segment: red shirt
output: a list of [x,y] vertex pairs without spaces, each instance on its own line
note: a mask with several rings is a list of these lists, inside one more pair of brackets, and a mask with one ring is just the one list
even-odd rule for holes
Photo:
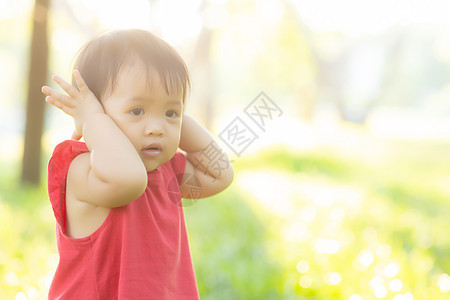
[[117,208],[112,208],[104,223],[93,233],[87,237],[76,239],[69,237],[66,233],[66,221],[65,198],[67,173],[72,160],[78,155],[89,150],[83,142],[70,140],[62,143],[56,147],[49,163],[48,182],[49,195],[56,220],[56,235],[60,260],[49,291],[49,299],[108,299],[199,299],[194,271],[190,253],[187,234],[179,189],[179,184],[183,176],[186,159],[182,153],[177,152],[171,160],[148,174],[148,184],[144,194],[130,204]]

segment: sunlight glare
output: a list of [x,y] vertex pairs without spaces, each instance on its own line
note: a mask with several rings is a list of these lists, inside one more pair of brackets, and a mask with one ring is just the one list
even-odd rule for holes
[[95,1],[87,0],[82,0],[83,4],[87,7],[91,9],[101,25],[105,28],[116,28],[114,29],[123,28],[121,29],[130,28],[140,28],[149,29],[150,25],[150,8],[149,1],[139,0],[117,1],[119,0],[99,0]]
[[267,0],[265,1],[258,1],[257,4],[257,9],[262,18],[267,22],[271,24],[275,24],[281,20],[284,14],[284,7],[280,1],[272,0]]
[[444,27],[450,28],[450,20],[446,12],[448,7],[448,2],[444,0],[416,1],[401,0],[393,1],[386,0],[370,1],[347,0],[337,1],[320,0],[314,1],[290,0],[293,2],[305,23],[316,32],[334,32],[338,31],[353,36],[359,36],[365,34],[379,34],[386,31],[396,25],[415,24],[419,23],[426,24],[435,24]]
[[204,13],[204,19],[203,17],[204,26],[209,29],[217,29],[225,25],[227,21],[228,17],[228,13],[227,10],[223,7],[215,5],[212,5],[207,8]]
[[31,9],[33,9],[33,2],[35,1],[25,0],[13,0],[15,1],[7,0],[0,0],[0,20],[5,19],[13,18],[22,17],[29,14]]
[[202,19],[198,12],[198,7],[200,4],[200,0],[191,1],[167,0],[160,2],[161,8],[161,16],[164,17],[160,20],[161,24],[162,34],[169,42],[178,43],[182,42],[185,38],[191,38],[197,36],[200,32],[202,28]]
[[68,53],[75,53],[78,49],[80,44],[82,44],[82,40],[74,32],[74,31],[63,28],[55,28],[51,36],[51,41],[53,48],[65,56]]
[[262,171],[250,172],[243,172],[238,175],[239,179],[236,181],[244,191],[250,192],[265,209],[270,212],[281,217],[292,216],[295,212],[292,202],[295,196],[294,195],[296,184],[295,180],[281,173],[278,174],[273,172],[273,170],[260,170]]
[[325,182],[312,182],[304,181],[296,187],[299,195],[306,200],[312,202],[318,206],[325,207],[329,207],[337,203],[342,203],[348,205],[348,209],[357,210],[362,200],[362,192],[357,187],[353,187],[348,185],[338,186],[329,184]]

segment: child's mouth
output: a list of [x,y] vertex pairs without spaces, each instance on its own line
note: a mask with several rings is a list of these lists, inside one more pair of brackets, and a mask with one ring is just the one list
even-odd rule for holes
[[158,143],[153,143],[142,150],[142,152],[145,156],[154,157],[158,156],[161,152],[161,145]]

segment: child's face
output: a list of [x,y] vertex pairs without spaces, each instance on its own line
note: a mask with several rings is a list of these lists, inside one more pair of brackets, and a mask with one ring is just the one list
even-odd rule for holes
[[[171,159],[179,146],[183,109],[181,96],[173,94],[168,95],[156,72],[150,73],[149,78],[146,74],[146,70],[140,62],[132,65],[127,64],[121,67],[113,92],[109,87],[101,100],[106,114],[109,115],[130,140],[136,149],[144,164],[147,171],[151,171]],[[151,80],[152,84],[148,85],[147,80]]]

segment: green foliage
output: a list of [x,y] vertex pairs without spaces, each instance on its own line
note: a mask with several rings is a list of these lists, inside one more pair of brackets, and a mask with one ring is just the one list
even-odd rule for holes
[[39,188],[18,185],[18,175],[12,170],[18,170],[13,166],[1,162],[0,184],[0,299],[14,299],[18,293],[22,293],[32,299],[46,299],[46,292],[52,277],[52,269],[56,266],[57,260],[54,233],[54,223],[50,205],[48,201],[46,187],[43,183]]
[[[193,205],[184,208],[201,299],[347,299],[354,294],[364,299],[376,299],[376,292],[390,300],[396,295],[409,293],[416,299],[446,299],[445,282],[450,271],[450,239],[447,231],[450,226],[450,192],[448,171],[450,164],[445,158],[450,148],[449,144],[426,142],[418,143],[391,141],[375,164],[360,157],[342,155],[334,149],[322,147],[309,151],[294,151],[290,149],[275,147],[236,161],[234,165],[236,176],[233,186],[219,195],[198,201]],[[0,185],[0,299],[13,299],[18,295],[32,299],[44,299],[57,260],[54,236],[54,222],[44,184],[37,188],[21,187],[16,184],[16,165],[1,162]]]
[[230,189],[219,196],[198,201],[194,207],[184,208],[191,240],[191,249],[198,280],[199,291],[203,299],[269,299],[279,294],[279,279],[283,274],[283,270],[277,263],[276,259],[270,257],[265,248],[265,242],[267,238],[267,231],[264,220],[254,213],[248,204],[243,193],[236,189]]

